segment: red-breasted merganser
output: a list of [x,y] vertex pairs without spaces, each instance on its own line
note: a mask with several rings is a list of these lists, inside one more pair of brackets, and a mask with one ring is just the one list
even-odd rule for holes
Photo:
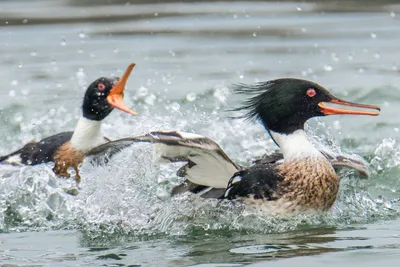
[[365,115],[378,116],[379,112],[371,111],[349,110],[326,106],[325,102],[339,105],[380,110],[379,106],[352,103],[335,97],[319,84],[306,80],[290,78],[283,78],[251,85],[239,85],[234,89],[238,93],[252,96],[237,111],[245,111],[244,118],[259,120],[279,147],[282,154],[276,154],[271,157],[256,161],[253,166],[246,168],[236,165],[224,152],[216,142],[203,136],[175,131],[169,132],[158,131],[149,133],[143,136],[121,139],[99,147],[88,153],[96,156],[106,151],[112,154],[136,142],[146,142],[157,143],[161,158],[170,162],[188,162],[177,172],[178,176],[185,177],[187,181],[173,190],[173,194],[188,191],[195,193],[200,193],[205,197],[213,197],[232,200],[239,199],[246,203],[259,204],[273,212],[327,211],[331,208],[336,199],[339,187],[339,180],[333,166],[338,165],[352,167],[365,172],[362,162],[347,159],[343,157],[329,158],[318,150],[310,141],[304,129],[304,125],[307,120],[314,117],[338,114]]
[[56,174],[65,177],[70,177],[68,169],[72,167],[76,173],[75,179],[79,184],[80,178],[78,169],[78,165],[82,162],[87,152],[96,147],[110,141],[109,139],[103,136],[101,129],[101,123],[111,112],[115,108],[119,109],[132,115],[138,115],[135,111],[128,109],[123,102],[123,96],[126,83],[131,72],[135,65],[132,63],[127,68],[125,72],[121,78],[115,77],[103,77],[99,78],[90,84],[86,91],[83,101],[82,110],[82,116],[79,120],[74,131],[63,132],[46,138],[38,142],[30,142],[20,149],[4,156],[0,156],[0,164],[29,165],[35,165],[43,163],[52,162],[55,164],[53,170]]

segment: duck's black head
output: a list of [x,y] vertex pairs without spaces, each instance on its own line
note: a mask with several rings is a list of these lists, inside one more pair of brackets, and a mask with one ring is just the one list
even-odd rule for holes
[[123,94],[125,89],[125,85],[130,74],[135,64],[130,64],[121,79],[117,77],[103,77],[99,78],[90,84],[85,94],[82,107],[83,112],[83,116],[88,119],[98,121],[102,120],[109,115],[111,111],[115,108],[117,108],[133,115],[137,115],[137,113],[127,108],[122,102],[123,98]]
[[379,112],[348,110],[324,106],[324,103],[331,103],[340,105],[381,110],[378,106],[359,104],[348,102],[340,99],[332,95],[327,89],[316,83],[306,80],[291,78],[283,78],[250,85],[246,85],[240,84],[235,87],[235,92],[243,94],[249,94],[252,96],[246,101],[244,106],[235,110],[245,110],[248,112],[242,117],[251,118],[255,118],[261,121],[268,130],[284,134],[289,134],[297,130],[304,128],[304,123],[309,119],[313,117],[337,114],[370,115],[379,115]]

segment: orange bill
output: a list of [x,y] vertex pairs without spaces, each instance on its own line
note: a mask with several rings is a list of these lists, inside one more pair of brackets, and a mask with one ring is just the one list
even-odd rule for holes
[[134,63],[131,63],[127,68],[125,72],[120,79],[114,86],[110,91],[109,96],[108,94],[107,100],[111,106],[112,106],[123,111],[136,116],[137,114],[138,113],[126,107],[124,103],[123,102],[123,97],[126,84],[127,81],[135,65]]
[[[321,112],[326,115],[348,114],[353,115],[365,115],[378,116],[380,112],[371,111],[349,110],[347,109],[337,108],[325,106],[323,102],[322,102],[317,105],[321,108]],[[374,109],[380,111],[380,106],[362,104],[354,103],[339,99],[334,97],[332,100],[326,102],[328,103],[359,108]]]

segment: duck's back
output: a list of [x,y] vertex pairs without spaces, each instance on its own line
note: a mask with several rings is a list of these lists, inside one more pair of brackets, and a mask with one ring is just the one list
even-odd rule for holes
[[54,156],[56,152],[60,147],[71,139],[73,132],[69,130],[68,132],[64,132],[45,138],[38,142],[30,142],[20,149],[9,154],[4,156],[0,156],[0,163],[16,164],[33,165],[50,162],[53,161]]

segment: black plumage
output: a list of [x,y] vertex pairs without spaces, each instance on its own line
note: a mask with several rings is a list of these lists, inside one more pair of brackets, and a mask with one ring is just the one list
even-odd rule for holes
[[28,143],[22,148],[7,155],[0,157],[0,163],[13,156],[19,155],[21,159],[21,164],[28,165],[35,165],[50,162],[54,160],[54,155],[58,148],[65,143],[71,139],[73,132],[69,130],[68,132],[64,132],[45,138],[38,142],[32,142]]

